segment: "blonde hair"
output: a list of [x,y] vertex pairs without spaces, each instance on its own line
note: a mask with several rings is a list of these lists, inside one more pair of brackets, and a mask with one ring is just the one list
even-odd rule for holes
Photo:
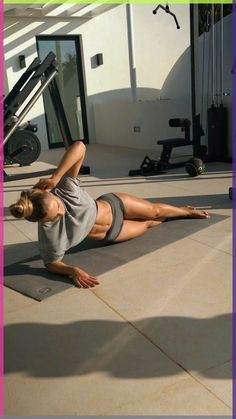
[[36,189],[31,189],[27,191],[22,191],[19,200],[14,204],[9,207],[11,214],[16,218],[25,218],[26,220],[34,222],[39,221],[44,218],[47,214],[48,202],[49,196],[47,192],[34,188]]

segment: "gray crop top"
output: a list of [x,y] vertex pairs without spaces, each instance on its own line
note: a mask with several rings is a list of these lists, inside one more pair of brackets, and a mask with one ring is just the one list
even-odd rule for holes
[[61,260],[68,249],[80,243],[90,232],[96,220],[97,210],[95,202],[82,187],[81,189],[79,179],[64,175],[55,188],[51,191],[63,201],[66,209],[66,214],[54,221],[38,222],[38,232],[39,248],[41,256],[45,265],[57,260]]

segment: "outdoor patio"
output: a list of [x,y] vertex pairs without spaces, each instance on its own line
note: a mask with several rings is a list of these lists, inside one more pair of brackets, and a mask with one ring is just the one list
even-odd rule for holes
[[[208,163],[204,175],[191,179],[182,168],[172,170],[163,175],[150,177],[128,177],[128,170],[138,168],[145,154],[144,150],[98,145],[88,145],[85,164],[91,167],[91,175],[82,177],[84,187],[95,198],[103,193],[121,191],[149,199],[180,206],[188,204],[208,210],[212,218],[205,220],[185,220],[169,222],[148,231],[146,235],[129,242],[110,246],[105,249],[92,250],[93,257],[78,257],[78,264],[93,275],[97,274],[101,285],[88,290],[71,287],[40,302],[5,287],[5,416],[13,416],[152,415],[232,415],[231,370],[232,364],[231,339],[232,283],[232,202],[228,196],[228,189],[231,185],[231,165],[224,163]],[[30,188],[36,183],[37,177],[5,183],[5,247],[8,256],[5,262],[7,266],[22,260],[24,251],[30,244],[34,250],[37,245],[37,224],[13,219],[7,207],[17,199],[21,190]],[[52,167],[63,153],[63,149],[42,152],[40,161],[27,168],[7,168],[8,173],[37,170]],[[153,150],[148,155],[153,158],[157,158]]]

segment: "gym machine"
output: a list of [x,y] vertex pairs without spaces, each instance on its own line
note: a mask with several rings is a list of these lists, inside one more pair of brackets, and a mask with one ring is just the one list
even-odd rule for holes
[[[35,134],[38,126],[28,123],[24,128],[19,125],[47,87],[48,88],[62,138],[66,149],[73,143],[71,134],[60,95],[55,77],[58,72],[55,54],[51,51],[41,63],[40,58],[36,57],[24,73],[4,100],[4,165],[17,163],[21,166],[29,165],[39,157],[41,150],[41,145],[39,140]],[[39,177],[52,174],[56,169],[47,170],[30,173],[11,175],[7,175],[4,169],[4,182],[34,177]],[[43,82],[18,116],[16,113],[40,81]],[[80,174],[89,174],[91,169],[87,166],[81,166]]]
[[183,146],[193,145],[190,139],[190,130],[191,122],[187,118],[183,119],[176,118],[169,120],[169,127],[180,127],[184,133],[184,138],[173,138],[161,140],[157,141],[157,144],[163,145],[161,156],[159,161],[151,159],[146,155],[140,167],[140,169],[136,170],[129,170],[129,176],[143,175],[146,176],[161,174],[166,170],[173,168],[184,166],[186,162],[170,163],[170,159],[173,148]]

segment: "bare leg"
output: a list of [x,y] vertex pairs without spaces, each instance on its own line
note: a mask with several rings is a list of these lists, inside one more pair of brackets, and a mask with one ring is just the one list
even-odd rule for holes
[[198,210],[190,206],[178,207],[172,206],[167,204],[159,203],[153,203],[149,201],[134,196],[118,192],[114,192],[122,201],[124,205],[125,211],[125,219],[131,220],[133,219],[156,220],[161,220],[169,218],[179,218],[183,217],[198,218],[208,218],[209,216],[207,212],[202,210]]
[[161,224],[162,221],[152,220],[145,220],[142,219],[138,220],[125,220],[123,221],[123,225],[121,231],[119,235],[116,239],[115,242],[120,242],[135,238],[143,234],[147,231],[148,228],[156,226]]

